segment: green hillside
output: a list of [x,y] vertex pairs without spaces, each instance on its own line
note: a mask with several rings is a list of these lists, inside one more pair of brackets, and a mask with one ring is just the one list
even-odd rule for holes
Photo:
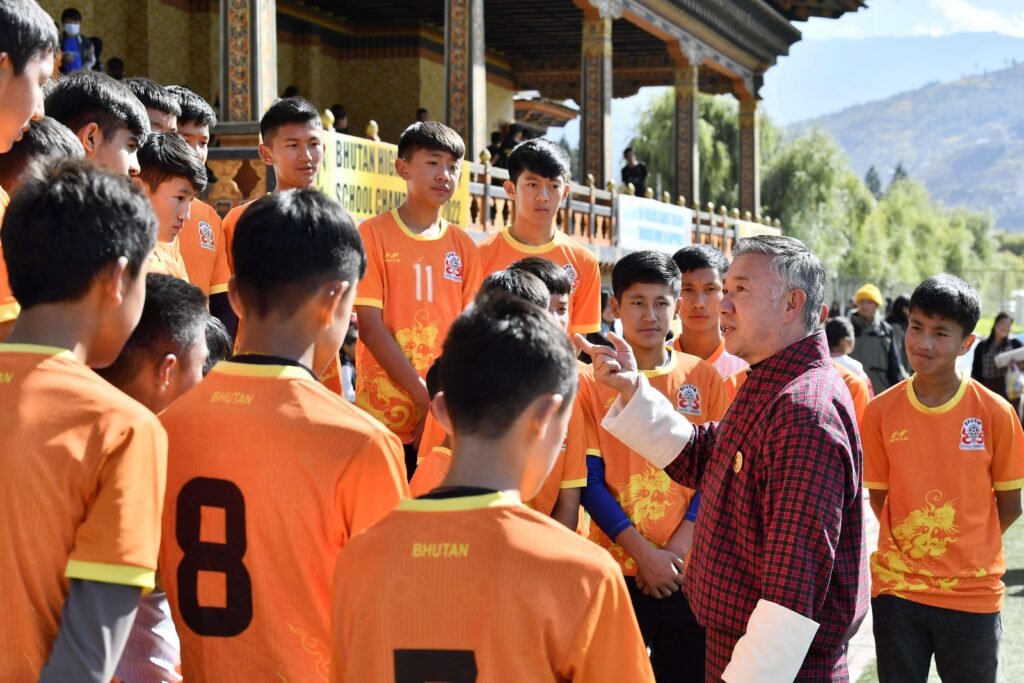
[[997,230],[1024,231],[1024,63],[1002,70],[945,83],[937,83],[883,100],[853,107],[837,113],[791,126],[797,132],[818,125],[833,135],[849,156],[855,171],[862,175],[873,165],[886,183],[900,161],[911,175],[923,181],[933,196],[948,206],[963,206],[995,213]]

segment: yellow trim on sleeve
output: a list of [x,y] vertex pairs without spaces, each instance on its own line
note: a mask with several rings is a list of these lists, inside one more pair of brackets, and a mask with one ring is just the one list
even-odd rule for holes
[[889,490],[889,486],[887,483],[879,482],[874,482],[864,481],[863,484],[864,488],[875,490]]
[[354,301],[354,306],[368,306],[376,308],[382,309],[384,308],[383,301],[379,299],[368,298],[364,297],[357,297]]
[[20,343],[0,343],[0,352],[7,353],[25,353],[52,356],[65,356],[70,358],[74,358],[73,354],[70,350],[58,347],[43,345]]
[[65,571],[65,577],[72,579],[80,579],[120,585],[136,586],[150,591],[155,587],[156,575],[155,570],[132,566],[91,562],[69,559]]
[[211,286],[209,292],[210,295],[225,293],[228,291],[228,283],[223,283],[225,284],[220,284]]
[[914,390],[913,381],[916,374],[906,381],[906,391],[908,399],[912,406],[919,411],[926,414],[943,414],[955,408],[965,394],[971,378],[968,372],[961,371],[961,383],[958,389],[951,399],[942,405],[934,407],[929,407],[922,404],[918,399]]
[[538,246],[528,245],[517,240],[510,233],[510,227],[506,227],[499,233],[506,242],[515,250],[527,254],[541,254],[550,251],[559,246],[560,240],[560,232],[557,227],[553,227],[554,231],[553,238],[548,242]]
[[1003,482],[993,482],[993,489],[1000,492],[1017,490],[1023,488],[1024,488],[1024,478],[1019,479]]
[[586,449],[585,454],[587,456],[592,456],[601,458],[603,457],[600,449]]
[[519,494],[514,491],[502,491],[493,493],[444,499],[404,499],[400,501],[396,510],[414,512],[448,512],[465,511],[495,507],[513,506],[522,504]]
[[576,333],[584,335],[595,332],[599,332],[601,328],[600,323],[594,324],[570,326],[570,332],[575,334]]
[[562,481],[559,487],[561,489],[567,489],[582,488],[587,486],[587,478],[581,478],[575,479]]
[[315,381],[311,375],[303,368],[287,365],[260,365],[227,361],[220,361],[210,372],[235,376],[242,376],[268,378],[302,379],[311,381]]
[[452,456],[452,452],[450,448],[439,446],[437,446],[432,449],[432,451],[446,456],[450,458]]
[[391,214],[402,232],[407,236],[415,240],[422,241],[435,241],[441,239],[446,234],[449,223],[443,218],[439,217],[441,227],[438,235],[426,236],[413,232],[405,223],[400,216],[397,208],[391,210]]
[[6,323],[17,319],[20,314],[20,306],[16,301],[6,304],[0,305],[0,323]]

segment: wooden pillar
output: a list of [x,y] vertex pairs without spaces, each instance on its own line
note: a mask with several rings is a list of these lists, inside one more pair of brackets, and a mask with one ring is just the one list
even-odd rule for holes
[[612,89],[612,16],[603,11],[597,12],[585,12],[583,20],[581,75],[581,125],[580,148],[581,171],[584,177],[589,173],[593,174],[599,186],[603,186],[608,180],[613,180],[612,161],[611,99]]
[[676,180],[675,191],[676,197],[684,196],[689,205],[700,205],[700,163],[698,122],[699,118],[698,80],[699,76],[699,64],[695,60],[677,67],[675,83],[675,140]]
[[467,145],[467,158],[474,159],[487,145],[487,124],[485,41],[484,36],[484,0],[446,0],[445,45],[446,106],[445,119],[448,125],[462,135]]
[[739,178],[739,210],[757,216],[760,212],[760,164],[759,131],[757,116],[758,100],[751,96],[741,96],[739,107],[740,169]]
[[278,93],[277,72],[276,0],[221,0],[220,5],[221,45],[221,105],[220,120],[226,124],[227,132],[233,129],[251,129],[253,123],[258,121]]

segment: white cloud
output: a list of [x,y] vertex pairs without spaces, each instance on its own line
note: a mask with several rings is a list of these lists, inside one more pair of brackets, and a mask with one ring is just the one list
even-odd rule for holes
[[953,33],[948,28],[940,24],[934,23],[936,24],[918,24],[914,26],[912,31],[913,35],[935,37],[939,37]]
[[[1012,12],[980,7],[967,0],[929,0],[929,5],[942,16],[943,24],[929,24],[926,28],[931,30],[930,35],[940,35],[959,32],[992,32],[1017,37],[1024,37],[1024,11]],[[934,33],[935,29],[943,33]]]

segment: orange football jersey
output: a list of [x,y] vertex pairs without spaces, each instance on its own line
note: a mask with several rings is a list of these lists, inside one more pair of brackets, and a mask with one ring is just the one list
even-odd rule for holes
[[[423,378],[440,353],[447,331],[453,321],[472,300],[479,288],[481,273],[476,244],[463,229],[443,222],[439,235],[428,237],[414,233],[405,225],[396,209],[365,221],[359,227],[368,260],[366,274],[359,284],[355,306],[381,308],[385,325],[409,362]],[[387,373],[360,338],[356,353],[356,405],[375,417],[400,437],[404,443],[411,443],[419,415],[412,399]]]
[[392,681],[528,681],[534,683],[609,681],[652,682],[653,675],[622,576],[607,554],[550,519],[526,507],[511,493],[494,493],[453,498],[406,500],[381,522],[354,539],[339,556],[333,601],[332,679],[335,683]]
[[252,202],[247,202],[232,208],[224,217],[222,223],[223,244],[228,262],[229,271],[233,274],[234,270],[231,248],[235,229],[238,221],[248,206]]
[[317,681],[327,679],[331,582],[337,555],[353,535],[384,517],[408,491],[402,449],[397,439],[375,421],[315,381],[310,372],[297,366],[223,362],[161,415],[171,443],[159,567],[181,643],[184,678],[192,681],[263,680]]
[[560,230],[556,230],[554,238],[547,245],[531,246],[518,242],[509,232],[508,227],[484,240],[479,246],[481,266],[485,275],[507,268],[511,263],[530,256],[542,257],[551,261],[563,269],[569,277],[572,287],[570,302],[570,333],[586,334],[600,330],[601,316],[600,298],[601,292],[601,277],[597,258],[588,248]]
[[[8,281],[8,277],[6,263],[3,257],[2,245],[0,245],[0,323],[5,323],[16,319],[20,312],[20,308],[11,291]],[[9,197],[2,187],[0,187],[0,223],[2,223],[3,217],[9,202]]]
[[922,405],[915,394],[912,378],[895,385],[869,403],[860,426],[864,455],[864,487],[888,492],[881,514],[878,548],[871,558],[872,595],[890,594],[929,606],[975,613],[990,613],[1000,611],[1005,590],[1002,579],[1005,569],[1000,523],[993,491],[1010,491],[1024,488],[1024,431],[1010,404],[964,373],[958,392],[945,404],[934,408]]
[[833,362],[833,365],[844,381],[850,391],[858,424],[862,423],[864,412],[872,397],[870,385],[867,380],[861,377],[837,362]]
[[223,235],[222,220],[211,205],[196,199],[190,205],[190,216],[178,238],[181,255],[188,274],[188,280],[209,295],[225,293],[230,275],[228,264],[227,245]]
[[441,446],[435,446],[418,462],[417,467],[409,483],[411,496],[418,497],[426,494],[438,487],[447,475],[451,464],[451,449]]
[[102,379],[65,349],[22,344],[0,344],[0,455],[0,508],[3,512],[5,550],[0,556],[0,612],[0,681],[36,681],[56,638],[71,578],[153,589],[160,536],[168,439],[157,418],[150,411]]
[[[663,547],[670,539],[684,518],[695,490],[674,483],[666,473],[624,445],[600,426],[608,408],[619,394],[615,391],[585,375],[586,389],[582,394],[587,402],[586,410],[591,436],[587,454],[602,457],[605,467],[605,484],[642,536],[658,547]],[[720,420],[727,410],[728,402],[721,376],[715,368],[699,358],[670,349],[670,360],[662,368],[643,371],[651,385],[669,399],[679,412],[695,424]],[[591,524],[591,540],[608,549],[627,576],[637,575],[636,563],[621,546],[612,542],[596,524]]]

